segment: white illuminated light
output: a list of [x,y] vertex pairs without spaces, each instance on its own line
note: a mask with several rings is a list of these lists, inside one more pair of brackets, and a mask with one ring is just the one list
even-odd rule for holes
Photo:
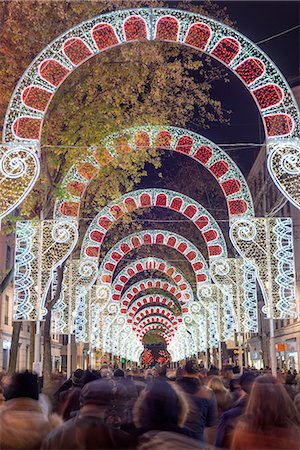
[[78,239],[77,225],[74,221],[64,220],[59,221],[51,220],[46,220],[39,223],[32,221],[19,221],[16,225],[16,246],[15,265],[14,288],[14,310],[13,319],[17,321],[21,320],[30,321],[43,320],[47,312],[45,305],[46,297],[52,280],[55,269],[65,261],[74,249]]
[[156,271],[161,273],[167,275],[182,293],[182,301],[186,303],[194,298],[192,287],[180,270],[164,260],[156,257],[149,258],[144,258],[133,261],[122,269],[117,275],[113,281],[111,289],[112,294],[111,296],[113,300],[119,301],[123,293],[126,284],[130,281],[132,277],[139,273],[146,271]]
[[248,261],[254,261],[257,273],[257,278],[261,287],[265,302],[263,310],[267,317],[277,319],[290,317],[294,318],[297,317],[296,307],[295,286],[295,268],[292,225],[292,218],[273,218],[263,218],[241,219],[234,222],[230,229],[230,237],[234,246],[241,256]]
[[226,259],[221,259],[212,263],[210,269],[211,276],[214,282],[223,293],[224,298],[223,305],[223,323],[229,334],[235,329],[238,332],[257,332],[258,328],[257,315],[256,272],[254,262],[250,260],[249,262],[239,258],[228,258]]
[[[21,78],[12,96],[5,118],[2,141],[4,145],[22,142],[29,144],[33,142],[39,147],[43,122],[50,101],[63,81],[82,63],[105,49],[134,40],[154,40],[171,41],[190,46],[215,58],[239,77],[254,98],[264,124],[267,138],[272,139],[299,138],[299,110],[288,83],[274,64],[261,49],[237,31],[213,19],[191,12],[165,8],[145,8],[116,11],[85,21],[66,32],[50,43],[32,62]],[[16,197],[13,202],[5,207],[2,212],[2,217],[18,203]],[[25,198],[33,184],[24,184],[21,195]],[[282,192],[286,195],[286,190],[299,208],[298,198],[294,198],[286,185],[283,190],[279,181]],[[100,23],[104,30],[101,36],[93,31]],[[205,38],[199,25],[207,27],[208,34]],[[249,60],[254,63],[249,65]]]
[[[143,231],[129,235],[115,244],[105,256],[102,261],[99,271],[99,278],[102,284],[110,284],[116,267],[128,252],[121,250],[124,245],[127,245],[130,250],[132,250],[145,245],[163,245],[173,248],[183,255],[191,265],[195,262],[201,263],[201,268],[193,269],[196,279],[197,284],[200,285],[209,280],[209,273],[207,263],[200,251],[189,241],[181,235],[164,230],[143,230]],[[114,259],[118,254],[118,262]],[[182,246],[184,246],[184,250],[181,250]],[[106,267],[111,267],[111,270],[110,270]]]
[[96,245],[100,250],[103,241],[97,242],[93,236],[100,233],[103,237],[107,233],[108,229],[107,222],[111,226],[115,223],[128,212],[128,201],[130,201],[130,211],[134,209],[149,207],[156,207],[165,208],[177,211],[190,219],[195,225],[202,236],[206,244],[209,257],[211,259],[227,256],[227,250],[225,238],[217,222],[209,212],[204,207],[194,200],[178,192],[164,189],[151,189],[153,188],[133,191],[125,194],[112,202],[101,210],[95,217],[91,223],[85,234],[81,250],[81,255],[83,258],[87,256],[90,248],[95,248]]

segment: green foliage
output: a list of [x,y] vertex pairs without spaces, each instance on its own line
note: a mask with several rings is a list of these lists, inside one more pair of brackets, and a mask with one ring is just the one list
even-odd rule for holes
[[[213,121],[225,121],[221,103],[210,95],[213,81],[227,76],[220,69],[212,65],[209,57],[203,56],[197,51],[170,43],[151,42],[147,43],[134,43],[114,48],[91,59],[77,69],[63,84],[49,107],[44,126],[42,140],[43,148],[42,175],[31,194],[24,202],[20,214],[24,217],[34,217],[42,208],[47,216],[51,216],[55,197],[60,195],[60,184],[68,168],[86,152],[87,146],[101,143],[105,136],[131,126],[145,123],[184,126],[190,121],[205,128]],[[82,21],[105,12],[123,8],[150,6],[168,6],[168,2],[137,1],[91,1],[87,2],[47,1],[43,2],[37,1],[25,2],[18,0],[3,2],[2,7],[3,26],[1,36],[1,57],[6,62],[0,66],[0,78],[4,94],[0,106],[1,120],[15,84],[32,59],[54,38],[69,28]],[[87,200],[82,215],[90,214],[92,204],[100,206],[122,193],[134,188],[146,174],[145,165],[148,162],[158,169],[161,163],[157,151],[126,155],[111,164],[102,171],[87,193]],[[209,1],[201,5],[194,5],[190,2],[184,2],[177,7],[213,15],[220,20],[227,21],[225,12]]]

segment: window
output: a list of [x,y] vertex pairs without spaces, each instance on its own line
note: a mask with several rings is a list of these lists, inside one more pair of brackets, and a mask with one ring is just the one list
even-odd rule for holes
[[7,325],[9,324],[9,298],[6,294],[5,299],[5,303],[4,308],[5,306],[4,319],[4,324]]
[[6,258],[5,269],[8,270],[11,268],[11,258],[12,250],[10,246],[8,245],[7,244],[6,251]]

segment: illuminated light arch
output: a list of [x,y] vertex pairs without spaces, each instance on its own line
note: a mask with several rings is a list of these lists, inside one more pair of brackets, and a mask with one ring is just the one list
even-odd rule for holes
[[217,222],[209,212],[204,207],[194,200],[180,193],[174,191],[163,189],[142,189],[127,193],[102,209],[93,220],[86,232],[83,241],[81,252],[81,257],[98,257],[100,253],[100,249],[107,232],[114,223],[122,218],[127,212],[131,212],[139,208],[158,207],[170,209],[179,213],[190,220],[197,228],[202,235],[207,247],[209,259],[227,256],[227,250],[225,238]]
[[[19,159],[24,160],[21,152],[27,152],[28,145],[34,145],[38,153],[39,149],[43,122],[49,103],[59,87],[72,72],[85,61],[102,51],[124,43],[139,40],[160,40],[180,43],[192,47],[208,54],[229,68],[244,84],[254,99],[263,120],[268,145],[275,139],[284,142],[286,138],[299,138],[300,119],[298,107],[288,84],[278,69],[262,50],[238,32],[210,18],[190,12],[164,8],[146,8],[116,11],[90,19],[72,28],[50,43],[34,60],[22,76],[12,96],[6,115],[3,131],[2,144],[7,147],[4,153],[12,146],[18,146]],[[8,210],[14,209],[33,187],[35,178],[40,166],[34,168],[34,175],[25,181],[23,175],[18,177],[22,188],[17,198],[13,197],[4,206],[1,212],[2,216],[8,214]],[[300,199],[287,189],[280,190],[299,207]],[[5,178],[10,179],[10,172],[6,169],[2,172]],[[293,164],[298,176],[300,172],[298,165]],[[285,170],[281,167],[279,171],[279,176]],[[288,148],[284,156],[289,156]],[[299,158],[299,145],[296,143]],[[271,164],[271,172],[275,168]],[[281,188],[280,180],[277,185]]]
[[[157,316],[162,316],[162,318],[167,319],[175,326],[173,327],[177,327],[179,321],[177,317],[167,308],[160,306],[153,306],[149,305],[144,308],[141,308],[135,315],[132,320],[130,319],[127,321],[132,324],[134,332],[136,328],[139,327],[139,323],[144,319],[151,319],[154,315]],[[130,320],[131,322],[128,321]]]
[[56,218],[78,217],[82,198],[91,180],[99,173],[100,169],[108,163],[126,148],[126,151],[137,151],[143,147],[159,147],[165,150],[171,150],[190,157],[208,170],[218,183],[223,193],[227,203],[228,213],[231,218],[242,216],[254,216],[254,209],[251,194],[245,178],[238,167],[228,155],[215,144],[202,136],[190,131],[174,127],[145,126],[125,130],[120,134],[113,134],[102,141],[100,154],[98,148],[91,148],[82,160],[73,165],[70,169],[62,183],[62,194],[61,199],[56,201],[54,216]]
[[177,310],[177,314],[175,313],[173,314],[179,315],[178,306],[171,297],[165,297],[160,295],[154,294],[150,294],[148,295],[142,295],[144,296],[133,300],[128,307],[126,312],[126,316],[131,320],[140,309],[145,307],[149,307],[149,305],[156,303],[166,307],[171,310]]
[[[122,294],[126,284],[129,282],[132,277],[144,271],[158,271],[165,274],[171,279],[181,292],[181,296],[176,299],[184,303],[193,300],[194,296],[191,286],[182,273],[178,269],[162,259],[155,257],[148,258],[150,257],[137,260],[129,264],[122,269],[112,283],[111,293],[112,291],[112,300],[116,301],[120,301],[123,294]],[[123,298],[122,303],[122,308],[126,308],[120,312],[125,312],[128,305],[127,300]]]
[[[22,162],[29,146],[34,145],[38,154],[44,117],[50,102],[61,84],[75,69],[90,58],[102,51],[127,42],[149,40],[160,40],[179,43],[192,47],[208,54],[229,68],[242,82],[250,92],[263,119],[268,144],[272,143],[273,138],[284,143],[286,138],[299,138],[300,121],[298,107],[288,84],[273,62],[254,44],[238,32],[212,19],[191,12],[161,8],[146,8],[117,11],[94,18],[80,24],[69,30],[50,43],[34,60],[22,76],[13,94],[7,111],[4,125],[2,142],[5,147],[4,154],[13,146],[19,154],[18,159]],[[23,175],[18,176],[21,187],[20,194],[2,207],[1,216],[5,216],[20,203],[32,188],[39,171],[39,165],[33,165],[34,176],[29,176],[25,181]],[[283,190],[278,179],[278,186],[286,196],[292,199],[299,208],[299,196],[295,197],[286,186]],[[10,179],[11,172],[5,167],[2,171],[5,178]],[[290,148],[285,151],[285,156],[295,156],[294,152],[290,153]],[[280,166],[278,178],[286,171]],[[270,162],[270,171],[277,171]],[[296,173],[299,177],[299,168],[295,164]],[[298,142],[295,149],[299,152]],[[272,151],[269,160],[271,161]]]
[[132,327],[133,331],[137,334],[139,334],[146,325],[153,325],[156,327],[160,325],[160,324],[163,325],[170,334],[174,333],[176,331],[175,326],[170,319],[167,318],[159,315],[153,314],[153,315],[145,317],[140,321],[137,327]]
[[142,328],[141,332],[137,334],[137,336],[141,342],[142,342],[145,335],[146,334],[150,331],[155,331],[155,333],[159,334],[164,337],[165,340],[168,345],[174,335],[174,332],[170,333],[169,329],[163,324],[161,323],[153,323],[151,324],[147,324]]
[[195,275],[197,285],[200,285],[208,281],[210,277],[207,264],[205,259],[201,253],[190,241],[178,234],[164,230],[143,230],[143,231],[132,234],[124,238],[115,244],[104,257],[99,270],[99,279],[101,284],[112,284],[114,272],[117,266],[124,257],[132,250],[137,249],[145,245],[163,245],[178,251],[190,264]]
[[[287,82],[271,60],[254,44],[238,32],[213,19],[189,12],[163,8],[149,8],[117,11],[96,17],[80,24],[69,30],[50,43],[33,61],[20,80],[13,94],[6,116],[2,143],[9,143],[15,140],[33,141],[40,139],[40,122],[37,129],[27,129],[30,123],[34,124],[36,120],[43,121],[49,102],[62,82],[79,66],[88,59],[108,48],[128,42],[144,40],[158,40],[177,42],[205,52],[231,69],[233,73],[239,77],[255,99],[265,124],[267,136],[283,137],[287,134],[293,136],[297,131],[295,121],[299,120],[298,109]],[[285,114],[287,119],[282,121],[274,130],[274,122]],[[16,130],[22,118],[31,119],[20,128],[22,130]],[[29,88],[32,92],[29,102],[27,94]],[[40,113],[28,114],[32,109]]]

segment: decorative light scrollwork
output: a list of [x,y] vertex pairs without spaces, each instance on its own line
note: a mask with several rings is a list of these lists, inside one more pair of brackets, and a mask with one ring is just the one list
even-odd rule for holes
[[38,156],[34,148],[21,146],[18,144],[9,146],[0,146],[0,220],[16,208],[26,197],[34,185],[38,177],[40,169],[40,164]]
[[[234,222],[230,229],[230,237],[234,246],[241,256],[249,262],[253,262],[256,268],[257,276],[265,301],[265,306],[263,310],[267,317],[276,319],[290,317],[295,318],[297,314],[296,309],[295,286],[295,268],[293,243],[292,222],[292,218],[279,218],[263,218],[241,219]],[[245,238],[245,230],[254,230]]]
[[269,151],[268,162],[268,169],[275,184],[285,197],[299,209],[300,207],[300,181],[299,183],[300,175],[300,139],[289,140],[271,141],[268,146]]

